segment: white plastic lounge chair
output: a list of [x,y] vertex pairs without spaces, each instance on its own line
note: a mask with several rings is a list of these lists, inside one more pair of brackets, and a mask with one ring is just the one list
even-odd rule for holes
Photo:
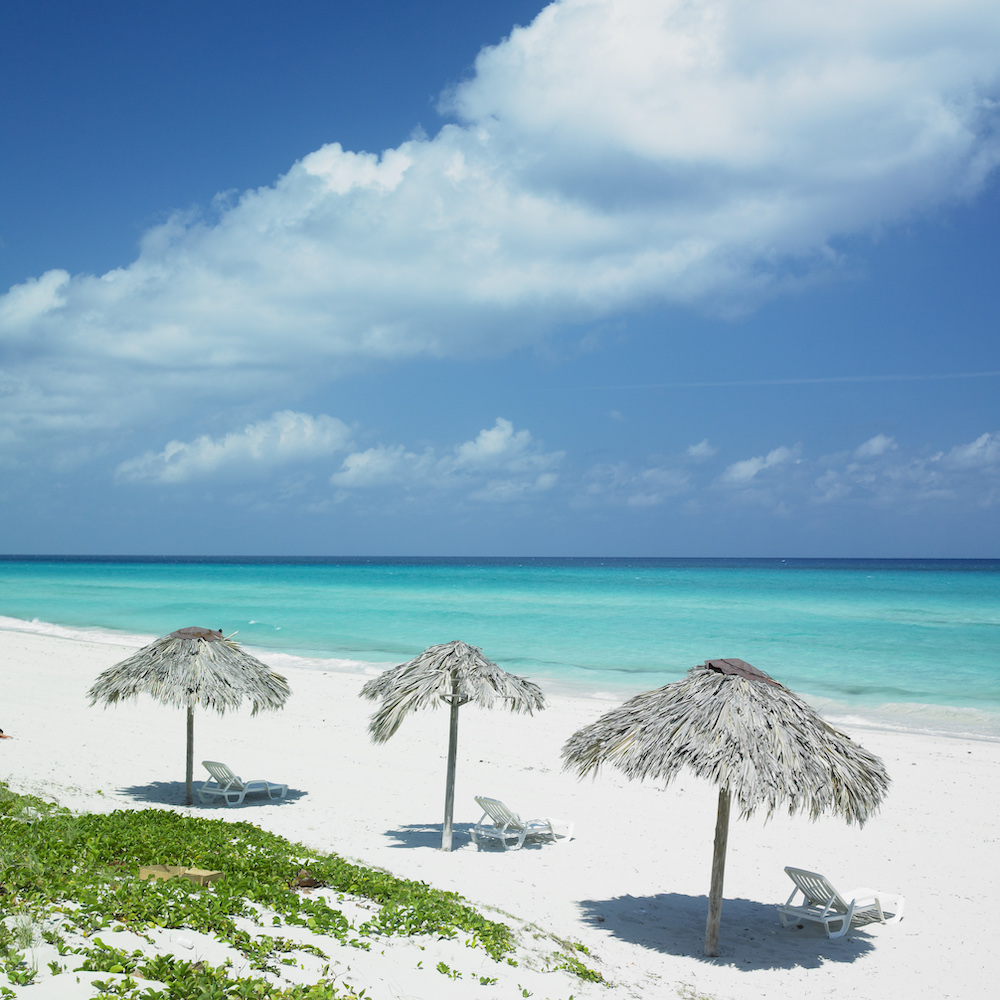
[[203,766],[209,771],[212,780],[205,782],[198,791],[200,801],[204,804],[211,800],[222,799],[226,805],[241,805],[248,793],[265,792],[270,799],[279,799],[285,796],[288,786],[260,779],[244,782],[223,763],[214,761],[203,761]]
[[[472,840],[479,847],[479,838],[499,840],[505,850],[508,850],[508,840],[516,841],[516,848],[521,848],[528,837],[550,838],[553,843],[560,839],[567,841],[573,836],[573,824],[551,819],[522,820],[519,815],[498,800],[483,796],[475,796],[476,801],[484,811],[483,815],[471,831]],[[492,821],[488,824],[483,822],[488,818]]]
[[[895,923],[902,919],[905,901],[902,896],[889,895],[870,888],[859,888],[842,897],[825,877],[819,874],[786,866],[785,871],[796,886],[785,905],[778,907],[782,926],[807,920],[823,924],[828,937],[837,938],[847,934],[852,922],[870,922],[877,920],[883,923]],[[797,893],[802,893],[803,899],[799,905],[791,905]],[[838,931],[831,929],[831,924],[840,924]],[[887,919],[886,910],[891,914]]]

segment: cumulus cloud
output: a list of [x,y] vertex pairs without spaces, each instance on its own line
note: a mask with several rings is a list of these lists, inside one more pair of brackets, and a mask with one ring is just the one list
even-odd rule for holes
[[990,507],[1000,502],[1000,432],[985,433],[971,442],[936,451],[917,451],[881,434],[839,453],[810,459],[803,445],[779,446],[757,456],[725,464],[718,461],[719,448],[704,456],[699,446],[644,462],[616,461],[579,467],[570,453],[548,450],[525,429],[516,430],[510,420],[501,418],[466,442],[448,447],[411,448],[401,444],[379,445],[347,454],[331,478],[339,502],[377,502],[376,497],[426,499],[438,506],[447,500],[459,506],[468,502],[544,501],[552,513],[565,503],[576,509],[616,509],[635,512],[668,508],[692,515],[692,501],[701,512],[724,511],[749,504],[782,516],[810,508],[857,504],[909,512],[943,503],[958,508]]
[[893,438],[879,433],[859,446],[853,454],[856,459],[863,460],[881,456],[892,450],[896,449],[897,445]]
[[475,438],[458,444],[441,454],[430,446],[419,452],[409,450],[401,444],[381,445],[346,455],[339,470],[330,477],[330,483],[344,491],[365,490],[378,487],[394,486],[407,491],[462,491],[469,499],[490,502],[507,502],[549,491],[558,481],[558,468],[566,455],[561,451],[546,451],[542,442],[536,440],[527,429],[515,430],[511,421],[498,416],[493,427],[481,430]]
[[33,321],[66,304],[62,292],[70,282],[70,275],[65,270],[55,269],[47,272],[37,279],[31,279],[10,289],[8,293],[0,298],[0,331],[9,331],[15,334],[26,331]]
[[804,458],[801,444],[791,448],[782,446],[762,455],[732,463],[723,470],[713,484],[737,502],[747,501],[787,512],[810,505],[865,504],[906,511],[943,503],[968,507],[988,507],[1000,502],[1000,433],[985,433],[968,444],[957,445],[945,451],[905,451],[893,438],[880,434],[847,451],[814,459]]
[[250,424],[241,430],[218,438],[203,435],[190,442],[170,441],[161,452],[148,452],[118,465],[117,476],[122,480],[179,483],[221,475],[228,477],[254,477],[280,466],[329,456],[349,446],[350,430],[342,421],[327,415],[312,416],[291,411],[282,411],[272,415],[269,419]]
[[945,463],[953,467],[969,469],[978,468],[1000,470],[1000,432],[985,433],[969,444],[953,447],[944,458]]
[[882,506],[919,503],[944,499],[959,500],[961,493],[957,480],[949,481],[939,466],[940,454],[928,457],[918,456],[864,464],[853,462],[828,468],[816,479],[810,500],[820,503],[830,503],[846,501],[872,501]]
[[470,499],[486,502],[503,503],[525,499],[530,496],[547,492],[556,484],[558,477],[556,473],[543,473],[531,479],[519,479],[511,478],[490,480],[481,488],[469,494]]
[[[552,514],[566,504],[576,508],[614,508],[636,512],[667,507],[686,510],[694,497],[703,511],[750,503],[781,514],[816,506],[867,504],[906,512],[942,503],[960,507],[990,507],[1000,502],[1000,432],[985,433],[968,442],[937,451],[914,451],[881,434],[839,453],[814,459],[804,456],[802,445],[776,447],[766,453],[727,464],[717,461],[718,448],[705,455],[699,445],[643,463],[620,461],[580,467],[565,450],[551,450],[531,432],[502,417],[464,441],[453,444],[382,443],[358,449],[351,440],[366,433],[332,416],[283,411],[220,437],[202,435],[187,442],[174,441],[118,465],[117,481],[175,484],[197,481],[219,484],[245,482],[234,502],[271,508],[293,506],[318,513],[345,502],[369,509],[396,508],[400,502],[468,510],[468,504],[542,504]],[[76,464],[87,456],[70,456]],[[294,476],[305,465],[306,475]]]
[[452,461],[455,469],[481,469],[502,468],[517,472],[531,471],[546,468],[559,459],[554,456],[540,451],[528,430],[514,431],[511,421],[498,417],[494,427],[482,430],[474,440],[468,441],[456,447]]
[[379,445],[363,451],[352,453],[345,457],[339,471],[330,477],[334,485],[347,488],[364,488],[427,481],[436,462],[433,450],[429,449],[420,454],[409,451],[402,445]]
[[718,449],[710,444],[709,439],[704,439],[700,442],[689,446],[686,450],[687,456],[697,461],[704,461],[713,457],[718,453]]
[[904,454],[893,439],[878,435],[861,445],[850,454],[829,456],[822,460],[823,472],[816,478],[811,499],[823,503],[866,500],[885,506],[945,502],[973,503],[978,506],[991,506],[997,502],[1000,476],[1000,432],[982,434],[972,442],[954,446],[948,450],[921,454]]
[[584,476],[582,486],[575,500],[576,506],[611,505],[621,505],[634,508],[658,507],[669,499],[687,492],[691,487],[691,477],[683,468],[661,464],[635,468],[627,462],[597,464],[591,467]]
[[[378,155],[327,145],[292,165],[273,185],[247,192],[212,218],[178,216],[147,233],[136,261],[100,276],[50,271],[0,297],[0,324],[18,381],[7,401],[17,435],[43,430],[48,413],[67,420],[100,410],[105,424],[124,423],[143,411],[144,385],[159,380],[158,409],[185,407],[208,392],[208,376],[224,371],[235,385],[322,381],[370,359],[493,355],[545,337],[556,326],[652,302],[746,302],[784,284],[789,260],[798,274],[832,260],[831,241],[975,192],[998,160],[995,93],[1000,71],[1000,8],[991,0],[846,0],[833,6],[768,0],[561,0],[477,58],[474,76],[448,95],[443,106],[457,119],[430,138],[415,138]],[[132,395],[108,391],[127,382],[136,387]]]
[[797,445],[793,448],[781,446],[772,450],[765,455],[738,461],[727,467],[720,477],[720,482],[725,485],[739,487],[749,485],[762,471],[773,469],[800,461],[798,457],[802,447]]

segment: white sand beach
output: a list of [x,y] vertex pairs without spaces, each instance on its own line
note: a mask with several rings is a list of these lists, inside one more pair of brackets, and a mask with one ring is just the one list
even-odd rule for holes
[[[195,759],[223,760],[242,776],[289,783],[289,795],[279,803],[250,800],[240,808],[193,806],[192,814],[247,820],[309,846],[460,893],[473,903],[586,945],[611,989],[561,978],[539,997],[665,998],[703,994],[721,999],[833,995],[855,998],[986,998],[1000,975],[1000,952],[980,923],[1000,890],[998,840],[1000,743],[856,728],[849,735],[884,759],[894,783],[879,815],[861,830],[832,817],[814,823],[803,817],[732,820],[719,958],[702,956],[717,790],[690,776],[667,788],[629,781],[612,769],[584,782],[562,771],[559,752],[567,736],[621,700],[550,695],[550,707],[534,718],[463,708],[456,793],[456,851],[439,851],[448,722],[445,711],[411,714],[388,744],[374,746],[365,730],[373,706],[357,697],[365,675],[290,668],[288,656],[262,657],[288,677],[293,694],[283,712],[196,716]],[[15,790],[53,799],[74,810],[162,807],[186,811],[183,802],[184,716],[145,697],[113,709],[88,708],[85,692],[100,672],[133,652],[126,647],[0,630],[0,725],[13,739],[0,741],[0,777]],[[817,926],[781,928],[775,907],[791,892],[785,864],[823,872],[844,892],[865,884],[906,895],[906,917],[896,925],[869,925],[830,941]],[[476,850],[467,831],[479,817],[475,794],[499,797],[525,816],[554,816],[575,822],[575,838],[566,845],[532,845],[520,851]],[[511,996],[448,982],[439,975],[424,995],[409,986],[397,996]],[[395,971],[381,982],[400,981],[398,967],[416,958],[399,944]],[[41,986],[24,988],[23,996],[43,995]],[[394,995],[373,989],[375,1000]]]

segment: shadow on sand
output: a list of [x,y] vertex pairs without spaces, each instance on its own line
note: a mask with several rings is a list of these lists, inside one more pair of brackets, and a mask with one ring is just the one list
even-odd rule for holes
[[664,893],[645,897],[626,896],[603,900],[583,900],[578,904],[586,921],[622,940],[665,954],[695,958],[714,965],[725,965],[744,970],[815,968],[830,962],[852,962],[871,950],[875,943],[865,931],[854,928],[844,938],[830,940],[818,924],[781,928],[775,905],[743,899],[724,899],[722,910],[719,957],[710,958],[703,955],[708,897]]
[[[441,848],[442,824],[438,822],[408,824],[398,829],[385,831],[384,836],[396,841],[387,845],[394,848],[417,848],[430,847]],[[471,840],[471,831],[475,824],[466,822],[453,824],[453,849],[468,848],[476,849]],[[552,849],[553,845],[549,842],[538,840],[528,840],[520,850],[527,851],[542,849]],[[503,847],[495,840],[481,840],[480,849],[484,852],[493,851],[503,853]]]
[[[408,824],[398,829],[385,831],[384,836],[396,841],[387,845],[394,848],[441,848],[442,824],[438,823],[420,823]],[[455,823],[453,827],[453,849],[463,848],[471,842],[470,831],[474,823]]]
[[[139,802],[164,805],[185,805],[185,781],[155,781],[144,785],[135,785],[118,789],[119,794],[129,797]],[[225,806],[222,802],[203,805],[198,801],[197,784],[194,791],[194,800],[193,807],[209,810],[231,808],[255,808],[263,806],[276,807],[301,798],[308,794],[306,791],[289,788],[284,798],[271,800],[266,795],[255,793],[248,795],[240,806]]]

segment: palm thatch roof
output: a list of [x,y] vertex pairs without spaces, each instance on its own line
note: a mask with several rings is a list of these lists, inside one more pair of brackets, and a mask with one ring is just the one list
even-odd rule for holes
[[397,731],[405,715],[412,710],[437,707],[442,702],[450,703],[456,695],[460,704],[472,703],[489,709],[498,701],[503,701],[510,711],[531,713],[545,708],[544,695],[536,684],[505,671],[483,654],[481,649],[460,640],[432,646],[413,659],[390,669],[363,686],[361,695],[372,700],[382,699],[383,703],[371,720],[369,728],[374,742],[385,742]]
[[739,658],[708,660],[677,682],[637,696],[570,736],[562,751],[565,766],[583,775],[595,771],[604,761],[614,764],[630,778],[654,778],[668,783],[685,767],[720,786],[704,953],[718,956],[724,873],[731,799],[735,796],[742,818],[763,807],[770,818],[781,805],[787,805],[789,813],[806,812],[814,819],[829,811],[862,825],[878,807],[888,791],[889,779],[883,763],[826,722],[792,691]]
[[873,814],[888,791],[889,778],[882,762],[827,723],[792,691],[742,660],[716,660],[694,667],[683,679],[635,697],[571,736],[562,751],[565,766],[586,775],[607,761],[632,778],[652,778],[669,783],[684,768],[730,791],[744,819],[763,807],[769,818],[784,804],[790,814],[806,812],[813,819],[830,812],[861,825]]
[[251,702],[253,714],[263,709],[280,709],[291,692],[287,681],[219,631],[192,627],[178,630],[153,642],[126,659],[102,672],[88,693],[91,706],[100,701],[109,706],[145,693],[165,704],[177,707],[202,707],[223,713],[228,709],[236,709],[246,698]]
[[457,751],[459,708],[470,702],[489,709],[500,700],[512,711],[530,714],[545,707],[543,694],[536,684],[506,672],[486,657],[479,648],[459,640],[432,646],[413,659],[391,669],[364,685],[360,695],[373,700],[382,699],[382,704],[370,719],[369,730],[374,742],[385,742],[397,731],[405,715],[411,710],[436,707],[443,702],[450,706],[450,716],[444,818],[442,833],[442,850],[451,851]]
[[280,709],[291,692],[286,679],[246,652],[219,631],[188,626],[156,640],[128,658],[101,673],[88,693],[91,706],[100,701],[107,706],[147,693],[164,704],[187,709],[187,738],[185,792],[186,805],[192,803],[194,724],[194,708],[212,708],[220,713],[239,707],[245,698],[251,702],[253,715],[263,709]]

